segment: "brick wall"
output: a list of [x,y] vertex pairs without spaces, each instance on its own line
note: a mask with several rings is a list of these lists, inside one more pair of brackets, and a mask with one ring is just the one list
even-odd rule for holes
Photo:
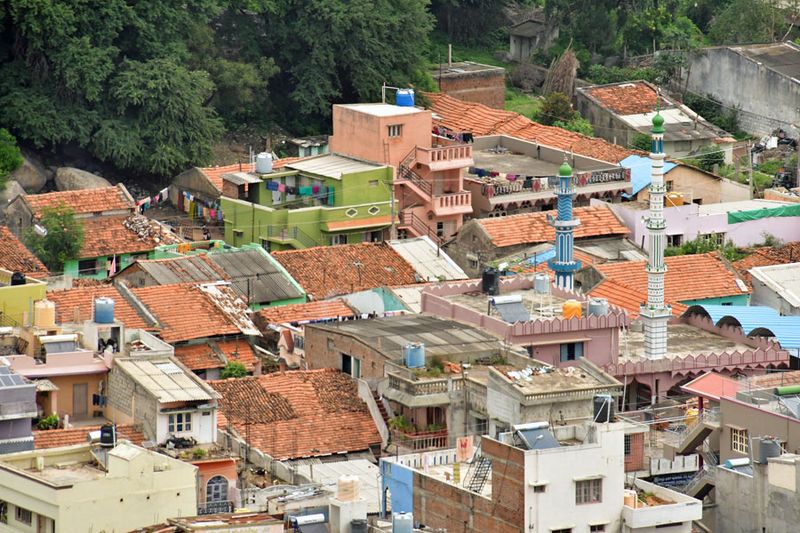
[[468,72],[461,74],[454,74],[450,73],[440,78],[434,72],[434,79],[440,84],[441,92],[463,101],[480,103],[493,108],[504,109],[505,93],[505,71],[495,70],[490,71]]
[[342,352],[358,359],[361,361],[361,378],[368,379],[384,377],[384,363],[386,359],[380,352],[356,340],[349,336],[310,325],[306,325],[304,329],[305,343],[305,352],[309,369],[332,368],[342,370]]
[[129,379],[125,373],[116,369],[112,369],[109,374],[108,395],[108,404],[112,407],[128,415],[133,415],[132,402],[135,387],[133,381]]
[[625,472],[644,470],[644,433],[627,435],[626,438],[630,437],[630,454],[624,456],[624,468]]
[[522,531],[524,524],[524,453],[520,450],[483,438],[482,445],[484,454],[493,460],[491,480],[492,486],[492,495],[491,499],[477,495],[462,488],[436,479],[415,471],[414,476],[414,508],[415,520],[427,526],[468,533],[482,533],[486,532],[509,533]]

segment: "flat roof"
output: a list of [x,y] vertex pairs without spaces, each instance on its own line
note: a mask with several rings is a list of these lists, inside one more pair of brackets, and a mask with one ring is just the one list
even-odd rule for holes
[[[667,344],[667,358],[683,357],[689,355],[697,355],[738,351],[743,352],[754,349],[747,345],[687,324],[669,324],[667,330],[668,337]],[[644,338],[644,331],[638,332],[627,329],[627,340],[620,339],[620,362],[636,361],[645,359]]]
[[425,112],[425,110],[416,107],[404,106],[399,106],[391,104],[381,103],[363,103],[361,104],[336,104],[342,107],[347,108],[367,114],[380,117],[388,117],[415,114]]
[[619,382],[607,375],[608,380],[602,380],[579,365],[578,366],[529,368],[518,370],[495,366],[495,369],[502,373],[514,385],[516,390],[526,395],[532,395],[553,392],[562,392],[613,386],[622,386]]
[[698,212],[700,216],[704,216],[726,214],[731,212],[752,210],[781,207],[793,204],[788,202],[758,199],[751,199],[738,201],[707,204],[698,205]]
[[203,382],[190,371],[183,368],[170,358],[146,359],[126,359],[116,358],[113,363],[124,371],[134,380],[162,403],[193,401],[208,401],[216,398],[210,391],[210,387]]
[[[794,307],[800,307],[800,263],[791,263],[750,268],[749,271],[754,280],[758,280],[783,298]],[[769,323],[763,325],[769,327]]]
[[548,161],[537,159],[528,155],[509,152],[498,152],[487,150],[473,150],[473,159],[475,167],[507,174],[508,173],[516,174],[524,176],[557,176],[560,163],[553,163]]
[[[547,294],[539,293],[532,289],[516,289],[514,290],[504,290],[497,298],[503,298],[497,302],[504,302],[507,297],[519,297],[522,301],[517,305],[529,316],[521,321],[545,318],[562,317],[563,304],[569,299],[557,296],[551,293]],[[464,293],[444,296],[446,300],[465,307],[483,314],[487,313],[489,295],[479,292]],[[505,320],[502,308],[507,304],[491,305],[491,316]],[[513,323],[507,320],[508,323]]]
[[389,245],[402,257],[409,263],[417,274],[427,281],[452,280],[461,280],[468,279],[468,275],[450,257],[427,236],[408,239],[389,241]]
[[357,459],[355,460],[341,461],[325,463],[316,460],[294,465],[297,473],[308,477],[315,483],[320,483],[328,490],[336,492],[338,480],[342,476],[358,476],[360,488],[359,487],[360,496],[366,500],[368,514],[380,513],[381,501],[381,492],[378,480],[380,472],[379,467],[366,459]]
[[[659,112],[663,118],[666,129],[665,134],[665,140],[670,141],[714,139],[729,135],[725,131],[715,127],[700,116],[696,121],[679,107],[663,109]],[[656,112],[626,115],[619,117],[631,127],[643,133],[649,132],[652,125],[652,120]]]
[[319,156],[300,160],[287,165],[286,168],[315,174],[337,179],[341,179],[342,175],[375,170],[384,166],[358,160],[336,154],[328,154]]
[[790,42],[742,46],[729,46],[731,50],[760,63],[768,68],[785,76],[793,78],[797,84],[800,77],[800,46]]
[[498,71],[503,74],[506,70],[502,67],[467,61],[455,62],[450,64],[444,63],[435,65],[430,71],[434,78],[440,77],[455,77],[467,73],[481,72]]

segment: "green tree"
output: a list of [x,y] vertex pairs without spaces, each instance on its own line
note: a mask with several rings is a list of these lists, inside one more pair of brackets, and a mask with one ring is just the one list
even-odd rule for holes
[[563,124],[572,121],[576,114],[572,107],[569,99],[565,94],[554,92],[549,94],[545,97],[541,107],[537,115],[536,120],[545,125],[554,125],[558,122]]
[[84,238],[83,224],[76,220],[72,209],[62,204],[61,206],[44,208],[39,225],[46,229],[46,235],[41,236],[32,228],[25,231],[23,239],[28,248],[53,272],[59,272],[63,270],[64,263],[69,260],[78,259]]
[[780,39],[791,26],[787,12],[776,6],[776,3],[765,0],[733,0],[724,10],[714,17],[710,25],[709,35],[713,42],[719,44],[728,44],[762,42],[770,42]]
[[6,129],[0,128],[0,190],[4,189],[7,182],[8,176],[22,165],[23,159],[20,151],[17,145],[16,140]]
[[430,5],[430,11],[436,18],[437,27],[442,31],[446,32],[449,41],[462,44],[479,45],[498,45],[499,29],[506,24],[505,10],[511,2],[507,0],[431,0]]
[[697,156],[691,161],[696,162],[698,167],[708,172],[713,172],[715,167],[721,167],[724,163],[724,154],[718,145],[707,145],[702,148]]
[[235,378],[239,378],[247,376],[248,374],[246,367],[241,362],[235,361],[229,361],[221,371],[220,375],[222,379]]
[[652,136],[645,134],[639,133],[635,134],[632,142],[630,148],[647,152],[650,152],[652,145]]

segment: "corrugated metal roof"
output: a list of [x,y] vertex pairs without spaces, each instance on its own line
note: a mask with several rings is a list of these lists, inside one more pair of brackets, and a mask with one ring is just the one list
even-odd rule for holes
[[162,403],[189,401],[205,401],[215,399],[200,379],[187,370],[180,367],[170,358],[164,359],[143,360],[127,359],[115,359],[114,365],[117,366]]
[[151,276],[160,285],[197,281],[202,282],[211,281],[219,279],[219,274],[202,256],[186,256],[184,257],[155,260],[141,260],[136,262],[139,268]]
[[717,325],[727,324],[740,326],[747,336],[770,336],[775,338],[785,350],[796,351],[800,348],[800,316],[780,316],[777,311],[769,307],[760,306],[693,305],[683,315],[701,314],[709,317]]
[[285,166],[292,169],[338,179],[344,174],[349,174],[374,170],[383,166],[372,164],[334,154],[328,154],[301,160]]
[[403,240],[390,241],[389,245],[412,266],[415,272],[427,281],[444,281],[469,279],[466,274],[444,251],[436,246],[430,238],[425,236]]
[[245,298],[249,295],[252,303],[263,303],[302,297],[304,294],[283,269],[278,267],[277,262],[261,250],[250,249],[231,252],[209,254],[208,259],[218,266],[228,276],[232,286],[237,293]]

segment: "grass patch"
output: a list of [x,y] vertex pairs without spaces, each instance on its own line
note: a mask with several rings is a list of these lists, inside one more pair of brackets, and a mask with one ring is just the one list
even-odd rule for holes
[[521,91],[515,88],[507,87],[505,95],[505,109],[511,111],[519,113],[529,118],[534,118],[540,111],[542,104],[542,99],[533,95]]

